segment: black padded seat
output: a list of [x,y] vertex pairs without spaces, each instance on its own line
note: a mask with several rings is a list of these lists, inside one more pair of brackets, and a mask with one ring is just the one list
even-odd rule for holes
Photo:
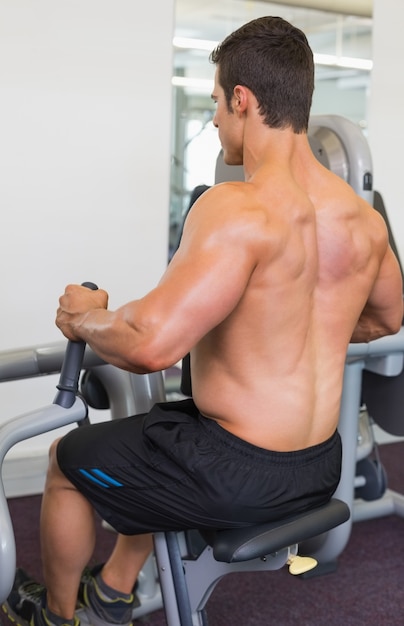
[[206,538],[213,549],[214,558],[218,561],[230,563],[251,560],[272,554],[290,545],[297,544],[321,534],[348,520],[350,516],[350,510],[346,503],[336,498],[332,498],[327,504],[317,508],[272,522],[244,528],[219,530]]
[[[350,509],[346,503],[333,497],[327,504],[309,510],[303,513],[288,516],[275,521],[244,528],[207,531],[196,533],[204,542],[198,554],[184,556],[182,550],[184,545],[179,539],[179,534],[173,531],[155,534],[155,549],[168,626],[207,626],[206,603],[218,581],[227,574],[238,571],[268,571],[278,569],[288,563],[291,574],[304,574],[316,566],[316,560],[309,556],[297,557],[294,552],[299,543],[322,535],[348,520],[350,516]],[[277,558],[271,560],[270,555]]]

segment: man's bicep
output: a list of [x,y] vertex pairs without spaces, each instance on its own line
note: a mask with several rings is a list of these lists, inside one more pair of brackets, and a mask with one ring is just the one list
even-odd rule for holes
[[168,304],[167,314],[179,328],[186,329],[193,342],[198,340],[224,320],[236,307],[246,289],[253,267],[253,263],[241,249],[234,246],[230,243],[217,243],[199,247],[191,253],[187,251],[179,251],[170,264],[157,289],[161,291],[162,302]]
[[248,212],[243,209],[245,202],[244,192],[237,185],[235,190],[232,185],[224,184],[206,191],[193,207],[187,219],[179,248],[173,257],[154,294],[159,303],[166,327],[171,329],[171,334],[188,350],[210,331],[217,326],[235,310],[247,287],[252,273],[257,262],[258,248],[257,243],[259,228]]

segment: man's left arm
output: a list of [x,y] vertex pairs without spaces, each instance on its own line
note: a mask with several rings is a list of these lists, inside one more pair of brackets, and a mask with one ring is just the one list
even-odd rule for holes
[[381,264],[379,272],[370,295],[359,319],[350,342],[368,342],[386,335],[395,334],[401,327],[403,320],[403,286],[401,272],[399,264],[390,246],[388,246]]
[[204,336],[228,316],[237,305],[245,290],[256,263],[255,248],[252,242],[254,227],[250,227],[244,212],[235,210],[240,199],[228,190],[222,187],[209,189],[196,203],[187,219],[181,244],[158,285],[142,298],[130,302],[114,311],[107,310],[107,294],[101,290],[92,291],[77,285],[68,286],[60,301],[56,323],[68,339],[85,341],[104,360],[123,369],[139,373],[162,370],[178,362]]

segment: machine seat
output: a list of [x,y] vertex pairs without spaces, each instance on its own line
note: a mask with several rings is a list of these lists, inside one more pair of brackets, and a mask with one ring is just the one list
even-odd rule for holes
[[275,521],[243,528],[218,530],[203,536],[212,547],[214,558],[218,561],[229,563],[252,560],[256,558],[261,558],[274,553],[288,546],[299,543],[319,535],[331,529],[348,520],[350,516],[350,510],[346,503],[333,497],[326,505]]

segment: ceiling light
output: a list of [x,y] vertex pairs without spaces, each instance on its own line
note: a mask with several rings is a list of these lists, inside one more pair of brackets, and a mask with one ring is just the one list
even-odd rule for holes
[[173,37],[173,46],[177,48],[199,50],[204,50],[211,51],[216,48],[219,42],[217,41],[197,39],[181,37]]
[[338,67],[343,68],[363,70],[370,71],[373,66],[373,61],[368,59],[341,56],[324,54],[314,53],[314,58],[315,64],[322,65]]
[[182,87],[195,88],[201,91],[211,92],[213,88],[213,80],[209,79],[201,79],[189,77],[177,76],[172,76],[172,85],[178,87]]

